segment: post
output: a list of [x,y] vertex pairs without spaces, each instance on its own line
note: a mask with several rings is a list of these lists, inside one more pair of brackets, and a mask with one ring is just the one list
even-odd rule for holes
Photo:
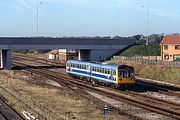
[[1,68],[8,69],[6,70],[11,70],[11,50],[2,50],[1,59]]
[[[146,45],[148,45],[149,39],[148,37],[149,33],[149,6],[147,4],[146,7],[146,32],[147,36],[146,41]],[[143,5],[142,6],[143,9],[145,6]]]
[[109,109],[108,105],[106,105],[103,107],[103,111],[102,112],[104,116],[107,116],[109,113]]
[[42,4],[42,2],[38,3],[37,4],[37,38],[39,34],[39,4]]
[[39,33],[39,27],[38,29],[39,25],[38,21],[39,23],[38,13],[39,15],[38,11],[39,13],[39,7],[38,9],[39,5],[37,2],[37,38]]
[[149,36],[149,6],[147,4],[147,38],[146,45],[148,45],[149,41],[148,34]]
[[79,56],[78,54],[79,58],[79,60],[91,60],[91,55],[90,57],[91,53],[91,50],[79,50],[78,52]]

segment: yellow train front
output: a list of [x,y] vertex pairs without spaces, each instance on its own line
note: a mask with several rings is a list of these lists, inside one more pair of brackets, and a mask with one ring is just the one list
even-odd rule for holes
[[134,68],[131,66],[123,65],[119,65],[117,69],[116,70],[116,85],[119,86],[133,86],[135,82],[135,75]]

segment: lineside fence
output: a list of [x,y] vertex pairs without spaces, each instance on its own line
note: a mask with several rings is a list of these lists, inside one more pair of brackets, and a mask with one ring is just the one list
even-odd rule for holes
[[144,56],[131,57],[121,56],[113,56],[112,59],[112,61],[121,61],[119,60],[123,61],[132,62],[138,63],[149,64],[162,65],[167,66],[180,67],[180,61],[172,62],[159,60],[157,59],[152,59],[154,60],[150,59],[146,59],[142,57]]

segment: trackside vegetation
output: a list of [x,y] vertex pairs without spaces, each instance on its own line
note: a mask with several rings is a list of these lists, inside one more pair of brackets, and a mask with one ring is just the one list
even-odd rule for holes
[[133,62],[129,62],[118,60],[120,61],[112,61],[110,62],[115,62],[117,64],[126,64],[134,67],[135,68],[135,72],[136,76],[149,79],[153,79],[154,80],[166,82],[175,84],[180,85],[180,67],[172,67],[157,65],[140,64]]

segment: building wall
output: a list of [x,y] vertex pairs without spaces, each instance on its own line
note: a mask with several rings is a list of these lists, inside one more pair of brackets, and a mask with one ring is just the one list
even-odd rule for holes
[[[167,48],[169,49],[165,49],[165,45],[166,46],[164,43],[162,46],[161,44],[161,48],[162,54],[161,52],[162,58],[162,60],[167,61],[174,61],[174,56],[180,56],[180,48],[176,50],[175,47],[177,45],[167,45],[168,47]],[[180,44],[179,45],[180,47]]]

